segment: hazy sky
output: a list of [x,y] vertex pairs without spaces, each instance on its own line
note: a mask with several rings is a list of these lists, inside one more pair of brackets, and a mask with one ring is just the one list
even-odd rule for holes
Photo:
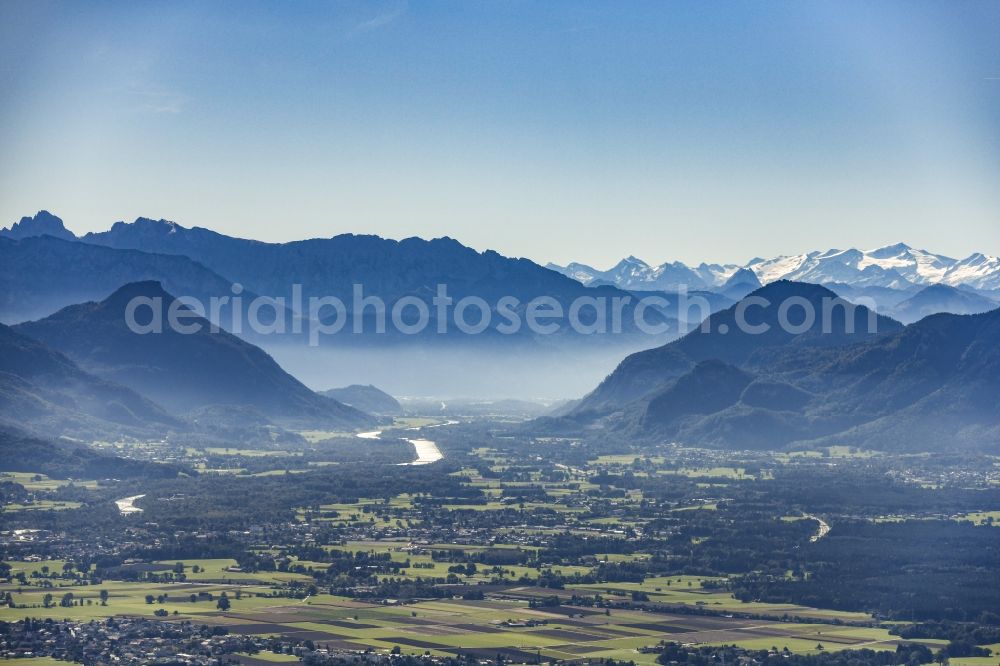
[[1000,1],[814,2],[516,2],[145,2],[56,3],[2,0],[0,12],[0,227],[46,207],[79,233],[142,215],[271,241],[357,232],[397,237],[451,235],[471,246],[544,261],[580,260],[604,267],[631,253],[655,263],[671,259],[733,261],[827,247],[873,247],[899,241],[961,257],[975,250],[1000,255]]

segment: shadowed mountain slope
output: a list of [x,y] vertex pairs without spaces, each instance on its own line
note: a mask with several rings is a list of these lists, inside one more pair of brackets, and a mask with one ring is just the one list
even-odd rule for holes
[[346,387],[330,389],[319,393],[350,406],[368,413],[389,416],[402,415],[403,409],[399,402],[392,396],[372,385],[351,385]]
[[75,362],[39,341],[26,336],[0,323],[0,412],[5,420],[14,421],[21,426],[53,435],[60,435],[67,432],[80,433],[136,432],[150,428],[169,428],[184,427],[179,420],[131,389],[83,371]]
[[[14,323],[46,316],[68,305],[105,298],[124,284],[146,280],[157,280],[173,293],[196,297],[204,303],[212,296],[232,296],[232,282],[196,262],[181,256],[152,254],[133,250],[123,251],[46,236],[34,236],[16,240],[0,237],[0,321]],[[229,307],[220,309],[223,323],[229,320]],[[253,294],[245,294],[247,301]]]
[[[711,330],[700,330],[664,347],[630,356],[592,393],[566,415],[536,423],[546,429],[607,431],[703,446],[739,448],[782,448],[793,445],[846,444],[878,449],[915,450],[1000,450],[1000,310],[972,316],[937,314],[905,327],[881,317],[877,333],[848,330],[845,308],[824,327],[821,323],[794,335],[784,331],[722,333],[722,325],[736,323],[735,307],[710,318]],[[824,288],[787,282],[773,289],[775,282],[747,298],[764,297],[774,305],[792,298],[814,303]],[[774,323],[769,308],[761,306],[752,324]]]
[[56,479],[153,479],[176,478],[181,471],[189,475],[195,472],[176,465],[130,459],[106,454],[92,449],[85,445],[64,441],[53,441],[34,436],[18,428],[0,425],[0,471],[41,473]]
[[[827,289],[817,285],[779,281],[757,290],[739,303],[712,315],[697,329],[678,340],[656,348],[636,353],[626,358],[605,381],[581,401],[574,411],[578,414],[590,411],[599,413],[623,407],[627,403],[651,392],[691,370],[697,363],[708,360],[720,360],[732,365],[752,367],[767,363],[776,350],[786,348],[817,348],[843,345],[901,329],[899,323],[843,300]],[[807,304],[815,316],[810,325],[802,305]],[[782,307],[786,308],[784,318],[791,327],[782,326]]]
[[[182,323],[199,327],[196,332],[185,334],[168,325],[170,308],[175,299],[155,281],[127,284],[100,303],[92,302],[68,307],[44,319],[19,325],[17,329],[63,352],[90,372],[126,385],[177,411],[187,411],[213,404],[252,406],[277,422],[314,424],[338,427],[362,426],[373,422],[370,416],[312,391],[286,372],[262,350],[224,331],[211,332],[210,323],[181,306],[181,311],[187,314]],[[131,331],[126,322],[126,307],[135,298],[152,306],[140,306],[135,313],[135,321],[144,324],[151,322],[154,314],[163,322],[162,332],[141,334]]]
[[912,323],[930,315],[945,312],[955,314],[980,314],[1000,307],[1000,303],[972,292],[941,284],[926,287],[894,307],[891,311],[892,316],[903,323]]

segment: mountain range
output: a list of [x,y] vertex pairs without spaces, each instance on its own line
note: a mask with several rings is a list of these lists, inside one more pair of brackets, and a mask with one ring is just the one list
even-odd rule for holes
[[[413,295],[429,301],[438,284],[446,284],[453,299],[476,295],[492,302],[508,294],[526,302],[539,295],[553,296],[564,305],[587,293],[578,286],[602,289],[602,295],[692,292],[713,293],[712,312],[729,305],[761,286],[781,279],[825,285],[851,302],[862,303],[905,322],[937,312],[969,313],[985,311],[1000,300],[1000,259],[978,253],[960,260],[899,244],[871,250],[826,250],[769,259],[755,258],[744,265],[703,263],[690,267],[678,261],[652,266],[633,256],[604,272],[581,263],[541,267],[526,259],[511,259],[490,251],[479,253],[450,238],[394,240],[349,234],[284,243],[271,243],[231,237],[201,227],[187,228],[171,221],[140,218],[131,223],[116,222],[107,231],[75,236],[56,215],[43,210],[0,231],[0,321],[11,323],[44,316],[65,305],[104,297],[126,282],[157,280],[173,293],[200,299],[231,296],[234,282],[243,290],[243,308],[258,294],[285,298],[291,304],[278,314],[289,322],[296,316],[292,285],[300,285],[302,296],[335,296],[349,304],[356,284],[389,303]],[[652,309],[678,336],[690,322],[686,314],[669,305]],[[231,305],[225,305],[217,318],[224,326],[232,319]],[[923,290],[938,285],[954,288]]]
[[[935,314],[907,326],[845,302],[823,286],[780,280],[751,293],[750,298],[766,300],[767,306],[755,306],[753,324],[770,326],[766,333],[754,334],[736,325],[740,304],[710,316],[703,326],[672,343],[628,356],[595,390],[557,415],[537,422],[536,426],[553,432],[618,434],[622,436],[668,438],[690,445],[735,448],[772,448],[839,444],[898,450],[1000,449],[1000,310],[974,315]],[[839,304],[833,317],[790,335],[779,323],[780,305],[792,299],[821,308],[823,302]],[[848,326],[849,320],[873,322],[874,326]]]
[[[898,244],[870,251],[837,250],[748,262],[745,266],[702,263],[691,268],[679,262],[652,267],[632,256],[605,273],[580,264],[545,268],[526,259],[509,258],[492,251],[478,252],[450,238],[394,240],[349,234],[284,243],[270,243],[230,237],[204,228],[187,228],[170,221],[141,218],[132,223],[116,222],[107,231],[76,237],[55,215],[42,211],[0,232],[0,322],[26,322],[20,330],[38,337],[94,375],[134,389],[171,413],[188,414],[201,409],[203,418],[245,423],[245,413],[224,415],[221,409],[257,409],[262,427],[273,416],[317,417],[314,393],[290,392],[306,401],[269,406],[268,401],[211,389],[216,378],[205,378],[206,395],[181,405],[158,375],[166,366],[136,363],[105,364],[97,345],[88,350],[54,338],[80,324],[71,318],[94,310],[125,284],[156,282],[168,294],[191,296],[203,301],[242,292],[241,312],[226,304],[216,318],[225,330],[232,314],[245,315],[250,301],[258,294],[288,299],[276,314],[287,323],[303,318],[293,299],[298,284],[303,297],[336,296],[349,305],[356,285],[387,303],[413,296],[429,303],[439,284],[446,284],[453,301],[475,295],[494,305],[503,295],[518,298],[521,316],[527,302],[540,296],[551,297],[564,306],[580,298],[658,298],[644,313],[647,324],[666,324],[666,332],[651,336],[636,329],[632,303],[622,311],[623,333],[594,337],[562,329],[557,335],[537,335],[523,328],[517,335],[502,335],[493,326],[480,336],[438,335],[434,309],[423,336],[378,335],[367,322],[364,335],[340,335],[325,341],[323,354],[305,346],[304,337],[290,332],[256,336],[246,329],[236,331],[245,342],[264,347],[286,367],[313,386],[375,383],[399,394],[505,396],[530,385],[533,395],[556,396],[578,393],[597,382],[625,355],[679,338],[709,316],[721,315],[750,293],[787,280],[821,285],[845,300],[908,324],[940,312],[971,314],[995,310],[1000,298],[998,259],[977,254],[960,261]],[[697,296],[702,306],[691,308],[684,296]],[[276,381],[280,375],[271,369],[263,374]]]
[[857,287],[876,287],[905,291],[933,284],[942,284],[986,292],[998,292],[1000,288],[1000,258],[977,253],[960,260],[918,249],[901,243],[867,251],[854,249],[817,251],[797,255],[781,256],[770,259],[755,258],[743,265],[729,264],[702,264],[690,267],[678,261],[652,266],[632,255],[608,270],[602,271],[581,263],[573,263],[563,266],[548,264],[549,268],[575,279],[586,285],[605,284],[625,289],[656,290],[718,290],[738,271],[745,270],[752,272],[762,284],[784,279],[819,284],[845,284]]
[[[235,281],[249,293],[289,296],[290,285],[301,284],[304,294],[336,295],[348,301],[355,283],[388,301],[407,296],[433,296],[436,284],[448,284],[451,297],[551,296],[564,303],[582,296],[659,296],[652,313],[687,334],[665,344],[627,355],[594,391],[534,425],[545,431],[665,438],[703,446],[766,448],[833,443],[904,449],[940,443],[957,448],[993,447],[1000,437],[1000,316],[992,287],[994,259],[978,255],[959,261],[898,245],[868,252],[838,251],[752,261],[745,266],[667,264],[653,268],[632,257],[601,276],[578,264],[563,270],[575,279],[525,260],[472,250],[451,239],[393,241],[371,236],[346,235],[279,244],[233,238],[204,229],[145,219],[77,239],[56,217],[43,211],[0,233],[0,292],[4,318],[72,300],[37,318],[0,329],[0,405],[22,425],[49,434],[210,428],[214,422],[232,436],[251,431],[268,435],[272,426],[348,429],[374,425],[377,414],[399,413],[399,402],[367,383],[317,394],[288,373],[264,349],[212,325],[182,304],[179,310],[200,330],[185,335],[168,326],[156,335],[137,334],[126,326],[125,307],[136,298],[145,299],[165,322],[176,298],[161,280],[198,297],[232,294]],[[784,303],[806,304],[824,315],[793,330],[782,320]],[[684,291],[693,284],[707,309],[684,312]],[[499,371],[519,376],[510,364],[518,355],[503,351]],[[564,355],[554,367],[563,369],[573,351],[553,343]],[[764,330],[747,330],[747,312]]]
[[[505,257],[493,251],[478,252],[450,238],[389,240],[380,237],[349,234],[284,243],[271,243],[231,237],[203,228],[187,228],[171,221],[140,218],[131,223],[117,222],[107,231],[76,237],[53,214],[43,211],[0,232],[0,320],[11,323],[52,313],[55,308],[104,296],[128,281],[156,280],[178,295],[198,297],[231,296],[234,283],[244,290],[244,304],[257,294],[286,299],[285,317],[295,317],[295,288],[300,288],[301,298],[335,296],[350,307],[356,285],[362,285],[364,296],[377,296],[389,305],[405,297],[417,297],[429,304],[439,285],[445,285],[454,303],[469,295],[484,299],[492,306],[502,297],[516,297],[521,303],[514,310],[522,316],[527,303],[540,295],[553,298],[567,308],[576,297],[596,295],[578,282],[525,259]],[[634,325],[633,304],[625,305],[622,337],[641,334]],[[653,308],[647,315],[651,324],[666,323],[676,335],[682,327]],[[607,286],[598,293],[609,298],[628,296],[616,287]],[[481,339],[496,341],[496,326],[501,320],[496,317]],[[427,332],[439,327],[433,307]],[[382,335],[356,338],[398,341],[398,337]],[[530,337],[526,326],[507,339]],[[580,317],[586,321],[590,311],[584,310]],[[565,326],[559,333],[572,333]]]
[[890,313],[892,317],[903,323],[913,323],[933,314],[944,312],[955,314],[980,314],[998,308],[998,302],[977,293],[943,284],[933,284],[924,288],[891,308]]
[[[352,384],[375,384],[398,394],[506,397],[531,387],[532,395],[557,396],[576,393],[605,374],[626,353],[673,338],[690,326],[667,307],[650,307],[642,318],[660,331],[652,336],[636,327],[634,300],[622,309],[622,332],[589,336],[562,325],[555,334],[540,334],[523,325],[512,334],[499,333],[498,299],[510,296],[520,301],[513,313],[525,322],[528,302],[540,297],[552,298],[564,308],[581,297],[632,298],[615,287],[590,288],[528,260],[473,250],[450,238],[391,240],[350,234],[286,243],[262,243],[159,220],[140,219],[132,223],[116,223],[106,232],[75,237],[56,216],[43,211],[0,233],[0,322],[12,324],[45,318],[62,308],[86,302],[100,302],[126,283],[158,281],[169,293],[205,302],[230,298],[217,315],[205,313],[225,329],[266,350],[286,369],[313,388]],[[398,299],[415,297],[432,307],[423,334],[407,335],[390,325],[380,334],[372,308],[362,311],[363,334],[353,334],[353,296],[355,284],[362,285],[364,296],[378,296],[389,308]],[[302,313],[311,296],[340,298],[348,308],[348,324],[337,334],[319,336],[319,350],[311,346],[308,331],[315,320]],[[464,335],[454,323],[455,304],[466,296],[478,296],[491,305],[492,325],[478,335]],[[285,328],[261,333],[250,326],[232,326],[233,315],[240,315],[245,325],[256,295],[287,298],[277,314]],[[436,307],[431,303],[439,284],[445,284],[453,304],[445,334],[440,333]],[[270,306],[260,310],[264,324],[274,320]],[[466,321],[478,321],[477,307],[466,310]],[[594,315],[586,308],[579,313],[584,323]],[[302,301],[295,302],[296,284],[301,287]],[[732,301],[718,295],[718,308]],[[318,319],[327,325],[331,309]],[[241,303],[232,298],[240,290]]]

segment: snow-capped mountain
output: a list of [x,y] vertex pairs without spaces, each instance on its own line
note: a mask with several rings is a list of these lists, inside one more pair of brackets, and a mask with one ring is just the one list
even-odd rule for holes
[[732,275],[720,289],[722,294],[735,301],[740,300],[754,291],[760,288],[762,284],[754,272],[746,268],[741,268]]
[[832,249],[825,251],[752,262],[749,266],[764,283],[785,279],[816,283],[844,283],[856,286],[873,286],[904,289],[917,285],[937,284],[943,281],[946,271],[957,263],[955,259],[911,248],[903,243],[868,251]]
[[562,267],[551,263],[545,266],[589,286],[608,284],[631,290],[644,291],[674,291],[685,288],[690,291],[709,289],[720,287],[741,268],[735,265],[701,264],[692,268],[680,262],[665,263],[658,266],[652,266],[632,255],[605,272],[584,264],[575,262]]
[[1000,258],[979,253],[975,253],[969,257],[954,264],[946,270],[942,282],[953,286],[964,285],[983,290],[993,290],[1000,289]]
[[586,284],[612,284],[621,288],[635,290],[718,289],[742,267],[751,270],[764,285],[782,279],[821,284],[839,284],[859,288],[883,288],[907,291],[934,284],[967,287],[983,291],[1000,290],[1000,258],[977,253],[960,260],[918,249],[901,243],[867,251],[857,249],[816,251],[800,255],[780,256],[771,259],[755,258],[744,266],[703,263],[693,269],[678,261],[653,267],[633,256],[623,260],[612,269],[603,272],[578,262],[564,268],[550,263],[548,267]]

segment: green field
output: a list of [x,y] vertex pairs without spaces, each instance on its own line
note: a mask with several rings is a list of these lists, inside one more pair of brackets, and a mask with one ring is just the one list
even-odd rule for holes
[[1000,526],[1000,511],[984,511],[957,515],[953,518],[956,520],[966,520],[971,521],[978,525],[987,524],[996,526]]
[[52,479],[46,475],[30,472],[0,472],[0,482],[8,481],[22,485],[27,491],[45,491],[54,490],[70,484],[90,489],[96,489],[100,484],[95,480],[84,480]]
[[[186,582],[165,584],[109,582],[99,586],[59,585],[53,588],[0,586],[0,590],[11,591],[15,604],[25,608],[0,608],[0,622],[42,616],[83,621],[117,615],[150,615],[157,609],[166,610],[169,619],[239,627],[241,633],[305,638],[349,649],[371,648],[386,652],[397,646],[406,654],[452,655],[469,649],[503,650],[512,663],[539,655],[544,659],[611,658],[653,665],[656,655],[639,653],[638,649],[667,639],[693,644],[732,644],[751,649],[785,648],[798,653],[812,653],[821,643],[827,651],[858,647],[892,650],[899,640],[880,628],[774,622],[713,616],[651,614],[635,610],[606,611],[580,607],[530,608],[529,600],[553,592],[531,587],[508,589],[502,596],[474,602],[448,598],[401,605],[383,605],[323,594],[303,600],[272,597],[270,584],[297,576],[288,573],[244,574],[228,571],[234,560],[184,560]],[[703,605],[720,612],[733,611],[796,615],[826,620],[867,621],[865,615],[769,604],[742,604],[726,593],[702,588],[702,583],[717,579],[689,576],[651,578],[643,583],[619,583],[576,586],[558,594],[625,596],[640,590],[659,603]],[[410,568],[406,575],[445,576],[448,563],[433,562],[428,555],[405,552],[402,542],[352,542],[344,549],[389,552],[394,560],[433,565],[431,569]],[[62,562],[13,563],[26,573],[61,570]],[[66,592],[74,594],[75,605],[42,609],[45,594],[51,594],[56,605]],[[537,575],[538,571],[525,567],[504,567],[512,576]],[[216,600],[225,591],[232,605],[226,613],[217,608]],[[235,576],[251,579],[244,585],[217,581]],[[108,605],[100,605],[101,589],[108,591]],[[437,543],[435,549],[461,546]],[[968,666],[986,666],[989,662],[971,662]],[[174,562],[162,562],[164,568],[173,568]],[[561,567],[566,574],[577,567]]]
[[58,510],[75,509],[82,506],[80,502],[67,501],[39,500],[29,504],[21,504],[13,503],[4,505],[2,510],[7,512],[26,511]]
[[[668,639],[696,645],[733,644],[752,649],[785,648],[798,653],[813,653],[821,643],[827,651],[857,647],[892,650],[898,641],[884,629],[818,624],[783,623],[720,617],[652,614],[633,610],[603,610],[574,607],[530,608],[527,600],[544,592],[533,588],[513,588],[501,598],[469,601],[448,598],[405,605],[379,605],[324,594],[304,600],[256,596],[263,588],[189,584],[159,585],[111,583],[101,586],[111,594],[107,607],[97,603],[99,588],[74,588],[74,594],[94,602],[90,605],[53,609],[49,615],[84,620],[116,614],[147,615],[159,607],[168,611],[172,619],[239,627],[240,633],[298,637],[349,649],[369,647],[385,653],[397,645],[405,654],[453,655],[471,650],[504,651],[513,662],[529,660],[535,654],[544,659],[611,658],[653,665],[656,655],[638,653],[638,649]],[[213,601],[186,602],[187,595],[201,591],[217,596],[226,590],[233,604],[228,612],[220,612]],[[0,609],[0,620],[10,620],[38,613],[36,609]],[[40,602],[43,589],[15,595],[17,603]],[[146,604],[145,595],[169,594],[163,603]],[[683,577],[671,581],[683,587],[698,580]],[[238,588],[242,598],[234,598]]]

